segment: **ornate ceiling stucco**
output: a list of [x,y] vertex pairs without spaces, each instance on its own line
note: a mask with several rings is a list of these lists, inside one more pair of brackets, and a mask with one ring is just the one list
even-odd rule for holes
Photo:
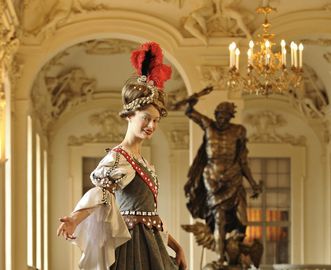
[[[226,0],[157,0],[148,0],[140,1],[138,6],[136,0],[62,0],[59,1],[53,0],[45,1],[41,0],[26,0],[20,13],[24,33],[25,43],[30,41],[34,38],[46,38],[52,36],[56,30],[88,14],[108,14],[114,11],[123,10],[133,11],[143,14],[159,18],[175,28],[185,37],[194,37],[200,40],[203,44],[207,44],[209,38],[217,37],[236,36],[250,38],[255,31],[260,27],[263,20],[263,16],[256,16],[255,9],[260,5],[260,1]],[[277,8],[277,12],[270,17],[281,16],[302,10],[318,10],[325,11],[329,10],[329,5],[325,5],[325,1],[321,0],[310,1],[308,0],[300,0],[300,9],[298,9],[297,1],[282,1],[269,1],[272,6]],[[17,3],[16,6],[23,6]]]
[[325,85],[317,75],[313,68],[305,64],[304,69],[304,77],[303,88],[292,91],[288,95],[290,103],[301,113],[306,117],[312,119],[318,118],[322,120],[325,115],[325,111],[329,103],[329,99],[327,94]]
[[279,133],[279,128],[287,126],[288,123],[286,119],[282,114],[278,114],[274,112],[270,111],[259,111],[253,114],[247,114],[244,119],[244,123],[246,123],[252,127],[253,131],[248,138],[251,143],[287,143],[293,145],[306,145],[306,138],[303,136],[295,136],[287,133],[283,134]]
[[96,126],[95,130],[96,132],[83,135],[79,136],[71,135],[69,138],[68,144],[72,146],[75,145],[82,145],[86,143],[100,143],[119,142],[123,139],[126,129],[125,125],[123,125],[122,120],[118,115],[118,112],[110,110],[106,110],[99,113],[92,114],[89,118],[89,122],[92,126]]
[[[53,123],[63,114],[68,112],[73,108],[92,100],[98,99],[99,97],[111,99],[115,94],[120,101],[120,94],[122,86],[127,79],[133,72],[130,62],[130,54],[132,50],[137,48],[138,44],[133,42],[123,40],[111,39],[104,39],[102,40],[92,40],[77,44],[61,52],[56,55],[46,63],[39,73],[33,87],[31,95],[34,109],[39,118],[44,130],[48,132]],[[181,77],[173,66],[173,79],[166,83],[166,91],[168,95],[168,106],[181,99],[187,96],[187,91]]]

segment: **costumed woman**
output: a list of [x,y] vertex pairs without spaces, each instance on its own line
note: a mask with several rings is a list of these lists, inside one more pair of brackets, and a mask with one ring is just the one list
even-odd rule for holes
[[[176,241],[166,230],[157,212],[158,180],[153,167],[141,155],[142,142],[146,139],[151,139],[160,119],[166,116],[167,112],[165,107],[163,90],[164,82],[171,77],[171,68],[163,63],[162,51],[157,43],[151,42],[144,44],[131,54],[131,61],[138,75],[128,80],[122,90],[123,109],[120,113],[121,117],[127,120],[128,124],[126,135],[122,142],[112,149],[108,149],[108,153],[100,162],[97,167],[91,174],[91,180],[95,186],[86,193],[78,203],[71,215],[62,217],[57,233],[78,245],[82,251],[82,256],[78,266],[82,269],[115,270],[162,270],[187,269],[187,265],[182,247]],[[167,253],[166,245],[176,252],[176,258],[172,259]]]

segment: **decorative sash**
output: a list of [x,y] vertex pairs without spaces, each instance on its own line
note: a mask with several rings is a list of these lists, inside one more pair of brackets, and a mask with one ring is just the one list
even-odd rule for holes
[[151,191],[152,191],[155,203],[157,204],[158,187],[157,186],[153,180],[152,181],[151,176],[147,170],[146,168],[146,170],[137,164],[137,160],[136,162],[126,151],[119,147],[113,149],[111,150],[119,153],[122,154],[131,165],[134,169],[140,176],[142,179],[146,184]]

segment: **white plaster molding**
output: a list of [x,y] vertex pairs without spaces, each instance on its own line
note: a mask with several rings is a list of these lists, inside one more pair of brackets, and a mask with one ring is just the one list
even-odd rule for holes
[[79,136],[71,135],[69,138],[68,144],[71,146],[76,145],[82,145],[88,143],[101,143],[116,142],[120,142],[124,138],[125,132],[125,128],[126,128],[123,124],[122,120],[119,116],[117,111],[107,110],[99,113],[93,114],[89,117],[89,123],[92,125],[97,126],[96,130],[99,130],[95,133],[91,133],[84,135]]
[[304,116],[310,119],[323,119],[325,114],[324,110],[329,103],[329,101],[326,89],[321,79],[319,78],[314,69],[307,65],[304,65],[303,86],[299,89],[295,89],[288,93],[288,97],[290,102],[294,108],[298,111]]
[[182,8],[184,5],[186,1],[187,0],[145,0],[145,2],[150,2],[165,3],[169,3],[173,5],[175,5],[179,8]]
[[[167,92],[167,109],[168,107],[171,111],[174,107],[174,104],[181,100],[182,100],[187,97],[187,90],[185,86],[184,87],[178,88],[174,90],[170,91]],[[183,109],[185,108],[181,108],[179,109]]]
[[327,47],[331,46],[331,39],[322,38],[316,39],[311,39],[305,38],[300,41],[306,45],[310,45],[317,46]]
[[105,39],[101,40],[93,40],[78,44],[80,45],[78,46],[82,46],[85,50],[86,53],[92,55],[107,55],[125,53],[131,52],[137,48],[137,43],[125,40],[111,39]]
[[[323,58],[327,61],[327,63],[331,64],[331,52],[328,52],[323,54]],[[331,43],[330,41],[330,45],[331,47]]]
[[91,100],[92,95],[95,91],[96,81],[93,79],[87,77],[84,71],[80,68],[74,68],[56,77],[47,77],[45,71],[46,70],[41,70],[36,79],[31,93],[31,97],[35,113],[40,121],[43,130],[47,133],[52,123],[60,117],[64,113],[79,105]]
[[48,93],[50,96],[53,109],[52,112],[52,116],[56,118],[62,114],[65,109],[75,106],[83,102],[86,102],[95,90],[96,84],[96,80],[87,77],[84,71],[80,68],[73,68],[65,73],[60,75],[56,77],[45,77],[45,82],[47,89]]
[[254,130],[248,137],[250,143],[285,143],[293,145],[298,145],[302,146],[306,145],[306,138],[303,136],[296,136],[286,133],[281,135],[277,130],[281,127],[285,127],[288,123],[286,119],[283,115],[275,113],[271,111],[260,111],[253,114],[247,114],[243,122],[252,126]]
[[56,25],[56,27],[52,26],[47,35],[42,34],[35,35],[27,34],[22,37],[22,42],[27,45],[40,45],[44,43],[48,43],[52,44],[54,36],[58,36],[62,34],[66,37],[76,35],[81,36],[83,32],[89,32],[90,37],[87,39],[75,40],[71,45],[84,41],[94,39],[99,39],[101,33],[107,33],[107,35],[103,35],[103,38],[114,38],[114,36],[109,33],[120,33],[123,35],[115,37],[116,38],[128,40],[127,34],[133,34],[137,39],[132,41],[140,42],[143,40],[153,40],[160,42],[154,36],[158,36],[167,44],[177,44],[182,42],[183,36],[177,28],[159,18],[140,12],[117,9],[107,13],[107,17],[101,16],[99,12],[89,13],[84,13],[71,17],[70,20],[66,20]]
[[251,38],[251,32],[247,26],[247,21],[251,21],[255,16],[246,10],[239,12],[239,10],[232,5],[233,0],[231,1],[203,1],[202,5],[194,10],[185,18],[183,18],[184,23],[182,27],[193,36],[201,41],[206,45],[208,44],[208,38],[215,36],[237,36]]
[[[326,11],[323,7],[319,9],[309,10],[301,10],[294,12],[287,13],[282,15],[276,16],[272,18],[272,32],[276,34],[276,35],[281,34],[283,38],[289,38],[312,35],[316,34],[316,29],[319,29],[319,33],[331,33],[331,30],[329,26],[331,22],[330,12]],[[261,27],[255,30],[254,36],[261,32]]]
[[46,72],[45,73],[49,72],[52,68],[57,67],[63,67],[64,65],[62,61],[65,58],[71,54],[67,51],[69,50],[65,50],[61,52],[60,52],[57,54],[52,58],[43,66],[42,70]]
[[[17,96],[21,98],[26,97],[26,89],[32,88],[32,83],[36,75],[49,59],[65,49],[78,43],[93,39],[112,38],[130,40],[136,42],[142,42],[148,40],[154,40],[162,45],[165,57],[176,67],[184,81],[190,93],[191,91],[192,78],[189,79],[186,68],[182,66],[183,59],[179,58],[178,44],[183,42],[183,38],[179,32],[171,25],[163,21],[158,18],[143,14],[127,11],[114,10],[107,18],[100,18],[92,16],[84,19],[85,14],[80,20],[77,20],[60,28],[51,40],[47,39],[35,46],[24,44],[21,48],[19,53],[24,57],[26,64],[22,80],[20,80],[20,86]],[[31,55],[30,51],[34,51],[33,58]]]
[[23,9],[22,22],[23,34],[25,38],[40,38],[42,39],[48,37],[53,36],[56,30],[71,20],[71,18],[77,14],[84,14],[94,12],[112,10],[108,2],[109,1],[95,0],[84,1],[80,0],[64,0],[56,1],[55,4],[50,2],[39,0],[31,0],[25,2]]
[[224,74],[227,74],[227,70],[225,66],[219,65],[203,65],[197,67],[201,75],[201,79],[202,85],[211,85],[215,88],[213,89],[221,90],[225,90],[225,84],[226,86],[225,78]]
[[175,129],[167,132],[167,136],[170,143],[171,150],[172,149],[177,149],[175,150],[182,149],[189,149],[189,134],[188,130],[180,129]]

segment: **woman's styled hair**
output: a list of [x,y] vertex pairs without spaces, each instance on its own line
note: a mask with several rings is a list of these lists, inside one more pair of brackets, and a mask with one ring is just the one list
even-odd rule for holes
[[124,118],[134,114],[135,111],[144,109],[149,105],[154,105],[162,117],[164,117],[168,114],[165,105],[165,95],[163,91],[164,83],[167,80],[171,78],[171,68],[168,66],[163,64],[163,55],[160,46],[154,42],[147,42],[149,43],[142,44],[140,48],[132,53],[131,58],[131,62],[136,71],[136,75],[129,79],[122,88],[122,94],[123,110],[119,113],[120,117]]

